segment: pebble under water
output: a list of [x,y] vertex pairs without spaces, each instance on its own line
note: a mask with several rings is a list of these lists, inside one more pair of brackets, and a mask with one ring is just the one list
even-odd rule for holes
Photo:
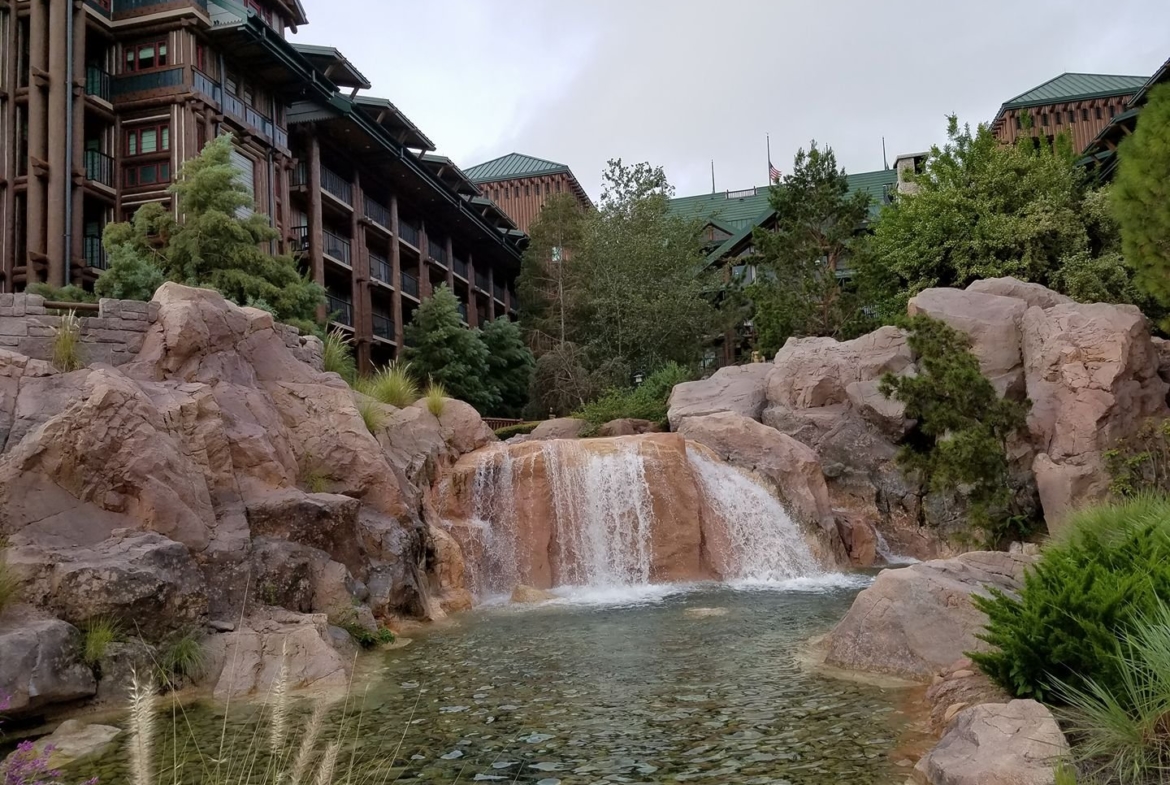
[[[374,654],[366,663],[366,684],[354,688],[349,710],[335,709],[322,738],[346,739],[338,767],[355,767],[354,782],[440,783],[491,782],[560,785],[595,783],[705,783],[746,785],[902,783],[908,775],[894,753],[906,724],[905,692],[819,676],[800,668],[798,651],[807,639],[828,630],[846,611],[859,587],[814,585],[792,590],[701,587],[673,593],[661,587],[632,604],[594,604],[587,596],[535,607],[484,607],[426,632],[404,649]],[[190,733],[200,738],[202,749],[216,749],[223,722],[222,708],[195,705],[175,722],[161,722],[179,728],[178,755],[168,729],[159,745],[160,769],[185,756],[183,782],[210,782],[191,753]],[[229,737],[263,747],[266,726],[259,709],[232,709]],[[125,754],[118,750],[85,767],[110,785],[127,781]],[[302,700],[291,723],[293,744],[310,708]],[[259,756],[255,775],[231,781],[265,782]]]

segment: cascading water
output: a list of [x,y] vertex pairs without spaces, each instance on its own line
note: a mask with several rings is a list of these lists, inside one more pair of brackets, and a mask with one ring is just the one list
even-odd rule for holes
[[492,450],[481,458],[476,467],[472,489],[473,510],[467,533],[477,553],[466,561],[471,586],[481,595],[491,595],[509,592],[523,579],[518,573],[518,561],[516,557],[516,514],[513,483],[513,460],[508,450]]
[[893,553],[887,541],[880,531],[875,528],[874,530],[876,537],[876,554],[883,559],[887,565],[906,565],[919,563],[919,560],[911,556]]
[[688,450],[689,460],[699,479],[704,495],[716,514],[724,520],[730,541],[732,574],[724,575],[727,579],[751,582],[772,582],[817,575],[822,572],[800,529],[777,500],[760,485],[733,467],[713,460],[693,450]]

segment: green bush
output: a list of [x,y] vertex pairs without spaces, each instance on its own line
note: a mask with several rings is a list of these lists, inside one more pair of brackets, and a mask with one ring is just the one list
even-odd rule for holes
[[94,293],[87,291],[81,287],[71,284],[61,287],[55,287],[45,282],[38,282],[27,285],[25,289],[25,294],[33,294],[42,296],[46,301],[53,302],[80,303],[96,303],[98,298]]
[[675,385],[691,380],[691,372],[676,363],[668,363],[651,374],[638,386],[624,389],[611,389],[579,410],[574,416],[585,420],[594,428],[612,420],[627,418],[648,420],[657,423],[663,423],[667,416],[667,402]]
[[121,638],[121,629],[116,620],[105,617],[99,617],[89,621],[83,628],[83,660],[92,667],[96,667],[105,656],[110,644]]
[[505,440],[513,436],[530,434],[540,423],[537,421],[520,423],[495,429],[494,433],[500,440]]
[[418,383],[411,374],[410,364],[403,362],[393,362],[376,371],[372,376],[359,378],[354,386],[356,390],[382,403],[399,408],[405,408],[419,399],[420,392]]
[[995,647],[992,651],[970,655],[983,671],[1013,695],[1049,701],[1060,699],[1054,688],[1058,682],[1083,690],[1090,681],[1115,695],[1123,694],[1125,685],[1116,655],[1118,638],[1131,631],[1136,620],[1153,615],[1161,603],[1170,599],[1170,499],[1143,495],[1123,502],[1086,509],[1072,516],[1066,524],[1067,535],[1048,547],[1026,577],[1018,598],[993,590],[991,598],[974,597],[975,605],[988,614],[988,624],[981,638]]
[[207,656],[200,636],[196,630],[189,630],[172,637],[164,642],[159,663],[162,678],[165,683],[173,684],[178,678],[198,679],[203,673],[207,664]]
[[1163,493],[1170,492],[1170,419],[1158,420],[1150,417],[1134,433],[1118,442],[1104,453],[1106,467],[1111,479],[1110,489],[1115,495],[1128,497],[1150,492]]
[[353,354],[352,346],[346,333],[338,328],[336,328],[328,333],[324,339],[323,358],[323,369],[327,372],[334,372],[339,374],[346,382],[351,383],[355,382],[357,376],[356,361]]

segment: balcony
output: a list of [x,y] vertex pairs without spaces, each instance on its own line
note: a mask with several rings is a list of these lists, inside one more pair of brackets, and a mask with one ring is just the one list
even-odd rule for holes
[[258,130],[267,138],[271,139],[273,135],[273,124],[269,119],[257,111],[249,107],[245,107],[245,122],[249,125]]
[[475,274],[475,287],[485,294],[489,293],[489,282],[486,273],[477,270]]
[[84,162],[86,180],[99,183],[110,188],[114,187],[114,159],[110,156],[96,150],[84,150]]
[[[132,16],[140,16],[155,11],[171,10],[177,4],[172,0],[117,0],[117,16],[121,17]],[[188,4],[207,12],[207,0],[188,0]],[[101,6],[101,0],[97,3]]]
[[502,304],[504,301],[504,287],[498,283],[493,283],[493,293],[496,300]]
[[284,150],[289,150],[288,131],[277,126],[273,125],[272,140],[275,146]]
[[323,254],[348,267],[351,266],[351,246],[349,240],[340,236],[329,230],[323,230],[323,237],[324,241]]
[[112,101],[112,78],[109,73],[97,66],[91,65],[86,67],[86,80],[85,91],[87,95],[100,99],[108,103]]
[[223,108],[229,114],[242,121],[245,117],[246,113],[246,107],[242,100],[230,93],[223,92]]
[[428,239],[428,249],[430,258],[445,267],[447,264],[447,255],[446,250],[443,244],[439,243],[432,239]]
[[407,294],[417,300],[419,299],[419,282],[418,278],[411,274],[403,272],[401,273],[403,293]]
[[372,252],[369,254],[370,260],[370,268],[371,278],[388,286],[392,286],[392,266],[386,259]]
[[324,191],[332,195],[347,205],[352,206],[353,202],[352,189],[352,185],[340,175],[322,165],[321,170],[321,186]]
[[367,196],[364,201],[365,215],[375,223],[389,231],[391,228],[391,220],[389,210],[374,200]]
[[307,252],[309,248],[310,231],[308,226],[304,225],[290,227],[290,233],[295,239],[295,246],[294,251]]
[[309,182],[308,165],[307,161],[299,161],[292,171],[290,184],[295,187],[308,186]]
[[395,342],[395,332],[393,319],[388,316],[377,313],[371,314],[372,320],[373,335],[377,338],[392,342]]
[[351,301],[342,298],[332,293],[327,293],[326,296],[328,314],[331,320],[340,324],[351,327],[353,326],[353,306]]
[[194,86],[196,90],[217,103],[222,102],[222,91],[219,85],[210,77],[198,70],[194,70]]
[[420,241],[420,231],[417,226],[407,221],[400,219],[399,228],[400,239],[408,243],[418,249]]
[[166,70],[119,76],[114,80],[112,94],[114,98],[121,98],[132,94],[182,86],[184,69],[180,67]]
[[86,5],[94,10],[100,15],[108,19],[111,15],[110,0],[86,0]]
[[105,270],[108,266],[107,262],[106,253],[102,243],[102,237],[93,235],[86,235],[83,239],[83,257],[88,267]]
[[454,268],[454,274],[466,281],[468,277],[468,266],[467,262],[456,257],[455,257],[453,262]]
[[468,324],[468,308],[467,304],[463,302],[459,302],[457,306],[461,319],[464,324]]

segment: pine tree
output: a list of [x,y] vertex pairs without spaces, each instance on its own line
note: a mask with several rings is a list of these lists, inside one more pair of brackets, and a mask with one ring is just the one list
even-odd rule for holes
[[1141,112],[1134,133],[1122,142],[1118,152],[1119,159],[1117,175],[1112,194],[1117,219],[1120,225],[1124,255],[1128,264],[1137,270],[1138,284],[1165,305],[1170,305],[1170,85],[1161,85],[1151,90],[1148,102]]
[[494,410],[499,403],[499,398],[489,382],[488,350],[478,330],[470,330],[462,324],[455,295],[444,284],[418,307],[406,329],[407,350],[404,358],[410,362],[412,371],[425,381],[440,383],[451,396],[467,402],[484,414]]
[[525,346],[518,324],[503,316],[487,323],[481,335],[488,352],[488,381],[500,402],[494,412],[504,417],[519,417],[528,399],[528,388],[533,377],[534,361],[532,352]]

